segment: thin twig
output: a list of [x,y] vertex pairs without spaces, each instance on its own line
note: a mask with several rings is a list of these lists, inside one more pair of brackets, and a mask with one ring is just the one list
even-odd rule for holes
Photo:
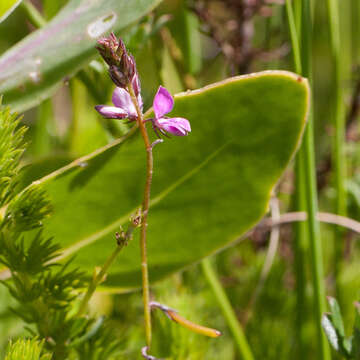
[[[350,218],[338,215],[331,213],[321,212],[317,212],[317,219],[318,221],[343,227],[356,233],[360,234],[360,222]],[[261,227],[263,226],[268,227],[272,227],[294,222],[305,221],[307,220],[307,213],[301,211],[299,212],[292,212],[286,213],[281,215],[278,221],[274,221],[270,218],[265,219],[258,225]]]
[[127,232],[117,233],[116,234],[117,245],[113,252],[106,261],[100,271],[95,270],[93,278],[81,303],[78,311],[74,317],[79,317],[83,315],[87,308],[88,304],[98,285],[103,282],[106,276],[108,270],[111,265],[114,261],[117,256],[124,246],[127,246],[129,240],[131,240],[133,231],[138,225],[138,221],[136,217],[131,221]]

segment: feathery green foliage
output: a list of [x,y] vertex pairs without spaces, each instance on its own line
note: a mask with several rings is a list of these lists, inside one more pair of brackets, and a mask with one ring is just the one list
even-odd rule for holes
[[76,359],[91,359],[86,354],[95,353],[94,348],[102,348],[101,359],[107,359],[117,347],[117,341],[111,337],[101,321],[86,317],[78,317],[73,315],[77,303],[87,285],[87,280],[82,271],[71,266],[71,260],[64,264],[53,262],[60,254],[60,247],[51,239],[44,239],[41,228],[31,237],[24,234],[33,229],[42,227],[42,221],[51,213],[51,205],[40,185],[35,183],[20,193],[16,192],[21,170],[20,160],[25,148],[23,138],[26,128],[19,126],[19,116],[11,113],[9,108],[0,108],[0,200],[2,217],[0,219],[0,263],[10,269],[11,279],[2,281],[19,305],[10,309],[26,323],[34,325],[29,329],[31,334],[40,338],[43,342],[32,340],[22,340],[11,345],[6,360],[46,360],[47,356],[39,357],[43,346],[53,353],[53,359],[63,359],[71,355]]
[[51,360],[51,354],[47,353],[43,353],[43,349],[44,341],[39,341],[35,338],[31,339],[18,339],[15,343],[10,342],[8,350],[6,355],[5,360]]
[[9,107],[1,107],[1,97],[0,99],[0,178],[0,216],[3,211],[2,207],[14,196],[14,190],[19,172],[20,159],[25,149],[23,139],[26,130],[23,126],[19,128],[20,117],[15,113],[11,113]]

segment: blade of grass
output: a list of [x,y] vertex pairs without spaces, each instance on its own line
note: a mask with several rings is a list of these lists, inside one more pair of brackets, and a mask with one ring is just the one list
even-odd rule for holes
[[[335,115],[333,120],[335,131],[332,159],[335,174],[336,202],[336,214],[346,216],[346,190],[345,186],[346,176],[345,137],[345,111],[344,102],[342,66],[340,43],[340,32],[339,3],[335,0],[327,0],[328,14],[328,20],[330,35],[331,48],[334,71],[334,81],[332,86],[334,98],[333,107],[331,112]],[[335,252],[335,278],[337,295],[338,299],[340,294],[339,287],[339,283],[338,279],[341,267],[343,248],[343,242],[338,240],[344,235],[343,229],[337,228],[335,234],[334,250]]]
[[359,65],[360,61],[360,48],[359,44],[360,34],[360,2],[357,0],[353,0],[352,3],[352,57],[354,60],[356,65]]
[[[295,224],[295,231],[293,244],[294,256],[294,267],[296,286],[296,303],[295,318],[296,348],[296,352],[297,359],[304,359],[306,355],[305,318],[304,318],[306,303],[305,291],[306,285],[305,269],[306,267],[306,257],[308,238],[307,240],[308,229],[307,222]],[[299,36],[301,27],[301,3],[297,0],[293,1],[296,9],[293,9],[291,0],[286,0],[286,10],[290,35],[292,47],[293,60],[295,71],[301,75],[302,72]],[[306,211],[306,194],[305,181],[304,154],[300,154],[302,152],[301,148],[296,157],[295,170],[295,197],[294,202],[296,210]],[[295,19],[295,13],[297,17]]]
[[240,355],[242,360],[254,360],[254,357],[252,353],[242,328],[238,320],[230,302],[223,288],[211,263],[208,258],[201,261],[203,272],[211,288],[222,311],[225,318],[234,338],[236,344]]
[[[321,318],[326,309],[325,296],[323,261],[321,243],[320,228],[316,216],[318,206],[317,201],[317,197],[314,148],[313,121],[312,111],[310,111],[307,128],[304,135],[304,140],[298,156],[299,160],[297,168],[300,173],[297,180],[299,205],[303,202],[304,192],[305,191],[306,200],[305,207],[308,214],[308,234],[312,273],[312,280],[314,292],[314,302],[316,326],[319,354],[319,359],[326,360],[330,360],[330,349],[321,327]],[[300,67],[295,70],[300,70],[303,76],[308,77],[311,82],[312,74],[312,63],[311,59],[312,51],[312,13],[313,5],[310,0],[303,0],[301,3],[301,40],[297,37],[295,17],[292,14],[291,2],[287,0],[287,13],[288,17],[292,43],[294,51],[294,63]],[[299,53],[301,60],[301,67],[299,66]],[[302,177],[305,187],[301,185]],[[300,267],[297,271],[301,271]]]
[[[321,238],[319,223],[316,218],[316,214],[318,209],[316,183],[315,162],[313,113],[310,109],[307,129],[305,130],[304,139],[300,156],[304,156],[305,183],[307,202],[309,248],[311,263],[311,269],[314,294],[314,300],[316,327],[317,333],[319,354],[318,359],[328,360],[331,358],[329,346],[321,326],[321,318],[326,309],[326,298],[324,282],[323,260]],[[312,82],[312,5],[310,0],[302,0],[302,35],[301,40],[302,74]]]

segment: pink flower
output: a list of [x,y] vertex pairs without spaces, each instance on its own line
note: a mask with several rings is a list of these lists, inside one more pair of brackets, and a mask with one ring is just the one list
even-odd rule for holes
[[166,132],[176,136],[184,136],[188,134],[191,130],[190,124],[188,120],[184,118],[178,117],[169,118],[164,116],[164,115],[172,111],[174,104],[174,99],[165,87],[160,86],[154,98],[153,107],[155,118],[151,119],[154,129],[155,133],[159,136],[158,131],[166,136]]
[[[112,97],[112,101],[115,106],[99,105],[95,106],[95,108],[100,114],[106,118],[116,119],[120,119],[129,118],[129,120],[134,121],[137,119],[137,114],[136,109],[131,99],[130,95],[124,88],[116,87],[113,93]],[[139,85],[137,77],[134,77],[133,82],[133,86],[139,89]],[[141,96],[138,90],[138,100],[141,110],[143,105]]]
[[[153,107],[155,118],[149,119],[146,121],[151,121],[156,134],[159,138],[159,132],[166,136],[168,133],[177,136],[184,136],[191,132],[190,122],[185,118],[177,117],[170,118],[163,115],[168,113],[173,109],[174,103],[173,98],[166,88],[160,86],[154,98]],[[95,108],[100,114],[106,118],[117,119],[123,119],[127,118],[131,121],[135,121],[137,118],[137,114],[136,109],[131,99],[130,95],[124,88],[116,87],[112,96],[112,101],[114,106],[100,105],[95,106]],[[140,87],[137,76],[134,76],[133,81],[133,88],[137,89],[137,96],[138,102],[142,111],[143,104],[139,89]]]

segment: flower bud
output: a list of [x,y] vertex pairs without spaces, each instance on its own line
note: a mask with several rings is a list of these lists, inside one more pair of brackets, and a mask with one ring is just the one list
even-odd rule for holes
[[112,32],[108,38],[102,38],[98,40],[98,44],[101,45],[96,47],[97,49],[100,53],[106,63],[110,66],[120,66],[122,56],[125,48],[123,42],[121,43],[119,42],[114,34]]
[[119,67],[111,65],[108,70],[110,77],[116,86],[123,88],[125,88],[126,87],[128,83],[128,79],[125,75],[119,68]]
[[[134,81],[138,84],[138,80],[134,78],[137,76],[136,64],[134,58],[127,51],[124,43],[121,39],[117,39],[113,32],[108,37],[97,40],[99,45],[97,48],[100,54],[103,58],[105,62],[109,65],[109,74],[112,80],[117,86],[122,88],[126,88],[129,83],[133,85]],[[138,85],[135,93],[139,93],[139,87]]]

